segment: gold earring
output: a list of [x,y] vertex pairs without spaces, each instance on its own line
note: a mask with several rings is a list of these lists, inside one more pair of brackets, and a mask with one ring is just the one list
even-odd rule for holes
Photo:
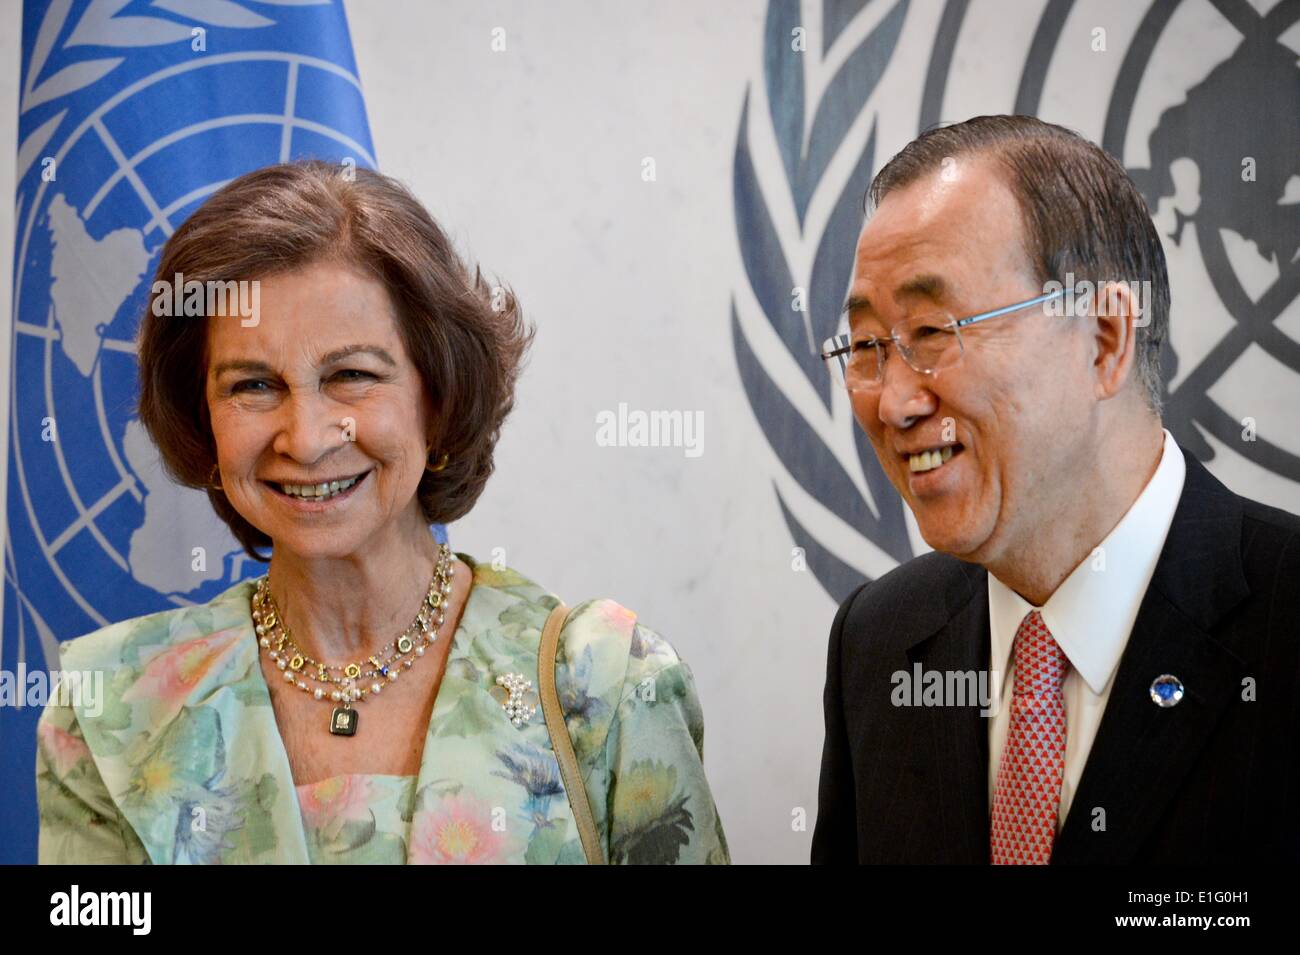
[[219,483],[212,483],[215,478],[219,475],[219,464],[215,464],[209,476],[209,481],[207,486],[212,489],[224,491],[223,486]]
[[442,471],[447,466],[449,459],[449,453],[444,453],[435,466],[426,465],[426,470],[435,473]]

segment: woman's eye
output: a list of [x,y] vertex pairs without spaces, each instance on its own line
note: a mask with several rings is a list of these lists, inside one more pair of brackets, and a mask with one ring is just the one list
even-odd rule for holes
[[261,390],[254,387],[254,386],[267,384],[264,380],[256,379],[237,382],[231,389],[232,393],[236,393],[248,391],[254,391]]
[[336,378],[342,378],[345,376],[360,376],[357,378],[346,377],[345,380],[360,380],[366,378],[374,378],[375,376],[369,372],[357,369],[344,369],[335,375]]

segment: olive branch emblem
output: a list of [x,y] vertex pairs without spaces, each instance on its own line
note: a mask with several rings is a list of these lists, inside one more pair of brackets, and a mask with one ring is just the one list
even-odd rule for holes
[[[800,50],[801,10],[799,3],[771,0],[765,22],[764,77],[770,116],[751,115],[751,89],[746,90],[734,157],[734,207],[738,239],[747,281],[762,317],[743,322],[744,310],[733,293],[731,308],[732,337],[743,387],[766,439],[794,482],[814,501],[875,547],[875,566],[884,569],[913,556],[901,500],[885,476],[867,439],[853,422],[846,397],[833,382],[819,355],[821,343],[839,330],[841,304],[849,283],[864,197],[872,175],[876,144],[875,122],[846,179],[828,174],[851,134],[896,47],[910,0],[882,1],[863,14],[867,2],[827,4],[818,67],[839,59],[836,44],[861,16],[884,13],[835,70],[816,103],[807,102],[807,64],[819,55],[808,40]],[[773,484],[785,522],[816,578],[834,599],[842,601],[863,579],[863,571],[840,558],[795,515],[811,508],[792,501],[774,477]],[[753,158],[750,123],[770,120],[784,175],[762,183]],[[839,189],[822,233],[816,236],[808,216],[816,198]],[[798,235],[780,234],[767,198],[788,203],[798,225]],[[811,258],[811,266],[796,276],[794,261]]]

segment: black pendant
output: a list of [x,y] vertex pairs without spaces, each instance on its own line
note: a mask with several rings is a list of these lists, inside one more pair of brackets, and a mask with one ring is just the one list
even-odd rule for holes
[[355,735],[358,723],[358,711],[349,708],[337,707],[333,709],[330,727],[331,735],[351,736]]

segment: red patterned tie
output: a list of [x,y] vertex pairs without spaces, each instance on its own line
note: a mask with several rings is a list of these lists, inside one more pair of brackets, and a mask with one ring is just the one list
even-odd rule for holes
[[1015,674],[1008,732],[999,765],[991,818],[991,856],[993,864],[1048,864],[1056,832],[1061,783],[1063,778],[1067,730],[1062,687],[1070,662],[1047,628],[1038,610],[1027,613],[1020,626],[1014,642]]

